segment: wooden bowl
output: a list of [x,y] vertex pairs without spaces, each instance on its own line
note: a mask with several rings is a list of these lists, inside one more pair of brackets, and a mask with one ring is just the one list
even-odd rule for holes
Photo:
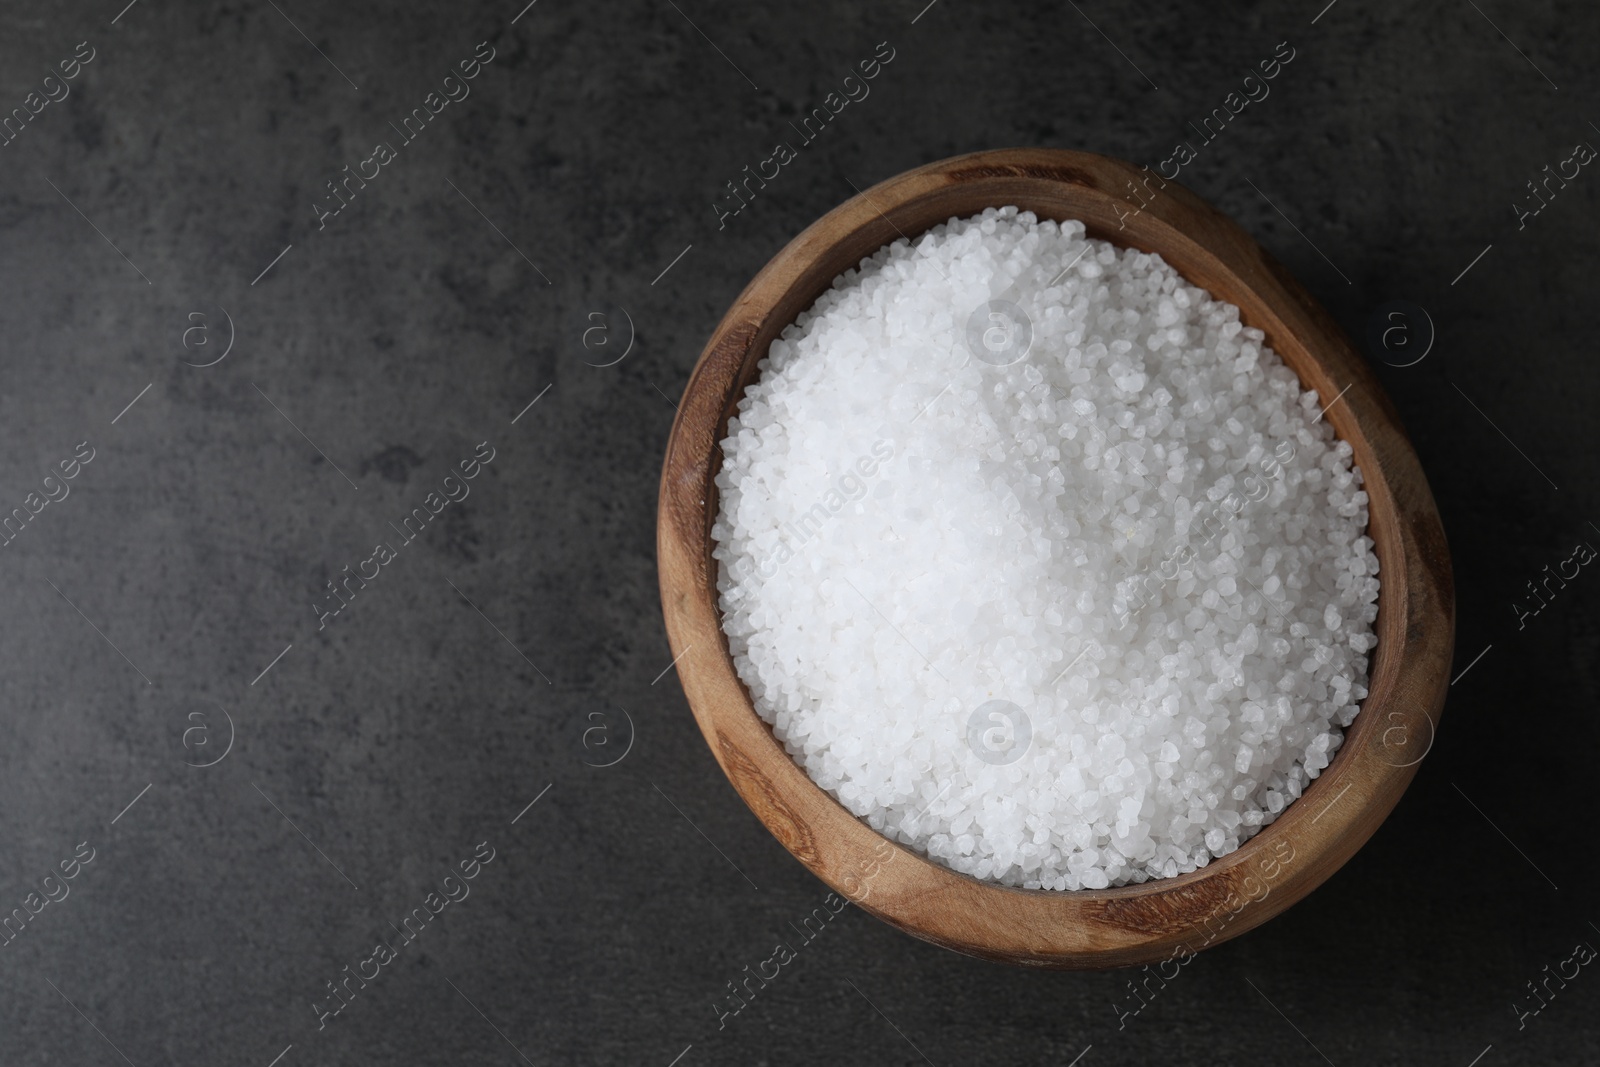
[[[1328,314],[1238,226],[1183,187],[1120,160],[1066,150],[1019,149],[981,152],[933,163],[887,180],[829,212],[787,245],[742,292],[710,338],[691,376],[669,438],[659,490],[658,545],[661,596],[678,674],[701,730],[734,788],[778,840],[827,884],[882,920],[935,944],[996,961],[1065,968],[1111,967],[1176,959],[1254,928],[1305,896],[1351,857],[1394,807],[1430,746],[1447,687],[1455,630],[1452,575],[1442,523],[1417,458],[1375,376]],[[1320,398],[1340,398],[1326,414],[1363,471],[1381,583],[1368,697],[1332,763],[1286,811],[1237,850],[1187,875],[1105,890],[1041,891],[1004,887],[962,875],[879,835],[813,782],[776,741],[736,673],[720,623],[710,529],[720,506],[714,477],[729,418],[774,338],[851,266],[902,235],[916,237],[938,223],[1009,204],[1055,220],[1081,219],[1092,237],[1159,254],[1188,281],[1241,308],[1241,315]]]

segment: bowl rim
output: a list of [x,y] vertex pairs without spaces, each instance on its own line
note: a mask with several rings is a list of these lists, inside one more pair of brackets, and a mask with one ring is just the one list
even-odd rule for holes
[[[879,918],[928,941],[983,958],[1042,966],[1097,967],[1153,962],[1238,936],[1300,900],[1348,860],[1394,807],[1431,745],[1448,684],[1454,625],[1453,585],[1442,524],[1413,447],[1370,368],[1327,312],[1239,226],[1176,182],[1112,157],[1058,149],[1000,149],[951,157],[891,177],[830,210],[780,250],[745,288],[713,331],[690,377],[665,451],[658,504],[658,564],[664,616],[681,683],[702,733],[733,786],[775,837],[831,887]],[[936,204],[981,202],[1085,221],[1089,236],[1161,254],[1187,281],[1240,306],[1242,321],[1265,331],[1267,342],[1320,398],[1338,394],[1325,413],[1339,437],[1352,443],[1369,498],[1369,529],[1381,565],[1376,648],[1369,656],[1369,693],[1333,761],[1281,814],[1237,849],[1188,874],[1099,890],[1029,890],[982,881],[947,867],[875,831],[814,782],[777,741],[736,673],[722,626],[709,533],[720,503],[714,480],[728,420],[776,334],[830,285],[834,277],[895,235],[916,237],[945,218],[919,225]],[[1160,184],[1149,204],[1121,191],[1151,188]],[[1039,208],[1056,201],[1073,205],[1072,215]]]

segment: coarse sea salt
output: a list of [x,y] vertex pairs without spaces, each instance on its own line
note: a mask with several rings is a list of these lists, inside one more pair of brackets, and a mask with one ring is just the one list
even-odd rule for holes
[[1330,762],[1365,696],[1379,582],[1360,470],[1297,378],[1231,306],[1188,284],[1159,257],[1087,239],[1081,222],[1047,222],[1008,206],[893,243],[845,273],[773,343],[723,440],[719,514],[713,528],[723,622],[738,673],[785,748],[819,785],[878,831],[978,879],[1043,889],[1101,888],[1187,873],[1232,850],[1278,816]]

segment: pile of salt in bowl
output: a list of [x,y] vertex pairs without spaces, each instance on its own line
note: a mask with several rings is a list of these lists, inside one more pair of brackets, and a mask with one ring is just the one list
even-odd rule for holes
[[960,872],[1007,885],[1062,890],[1124,885],[1189,872],[1233,850],[1286,809],[1330,762],[1365,696],[1379,582],[1361,473],[1323,415],[1323,406],[1231,306],[1190,285],[1159,257],[1086,238],[1082,223],[1043,221],[1009,206],[938,226],[914,241],[897,240],[846,272],[775,341],[727,427],[713,536],[724,627],[738,672],[775,735],[813,780],[876,830]]

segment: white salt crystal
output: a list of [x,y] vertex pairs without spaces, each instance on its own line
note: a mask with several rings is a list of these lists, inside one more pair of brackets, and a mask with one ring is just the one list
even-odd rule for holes
[[[1349,447],[1314,419],[1322,407],[1233,308],[1186,284],[1158,257],[1085,240],[1081,223],[1042,223],[1008,207],[893,243],[846,274],[772,344],[722,443],[721,505],[713,530],[723,622],[736,668],[777,738],[811,777],[871,826],[961,872],[1011,885],[1070,891],[1177,876],[1231,851],[1280,814],[1329,763],[1364,696],[1378,583],[1363,483]],[[1024,318],[1030,339],[1024,356],[1007,348]],[[976,316],[983,354],[969,349],[969,320]]]

